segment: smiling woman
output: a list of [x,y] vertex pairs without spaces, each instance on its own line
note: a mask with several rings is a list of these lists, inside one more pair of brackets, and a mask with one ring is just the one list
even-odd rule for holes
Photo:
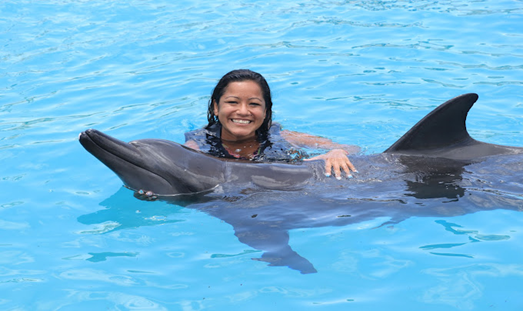
[[223,76],[214,89],[208,107],[208,125],[202,129],[186,133],[186,146],[205,152],[218,157],[243,159],[259,161],[296,161],[308,157],[299,148],[309,148],[329,150],[328,153],[304,160],[324,160],[327,177],[333,172],[337,179],[342,179],[342,170],[349,179],[356,170],[348,158],[349,154],[359,152],[359,147],[337,144],[328,139],[302,133],[282,130],[280,125],[272,122],[272,101],[269,85],[261,74],[245,69],[231,71]]
[[[236,157],[252,158],[257,151],[258,142],[256,132],[262,125],[266,117],[266,106],[261,89],[256,82],[250,80],[245,81],[231,82],[219,100],[219,103],[213,102],[213,110],[219,121],[222,126],[221,135],[222,144],[230,154]],[[251,148],[245,149],[240,146],[248,144]],[[237,154],[234,150],[239,150]]]

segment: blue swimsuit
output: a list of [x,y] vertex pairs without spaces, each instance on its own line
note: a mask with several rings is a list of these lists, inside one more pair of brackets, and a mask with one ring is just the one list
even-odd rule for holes
[[[262,135],[258,134],[258,140],[260,143],[260,147],[252,159],[253,161],[268,162],[294,162],[299,161],[304,158],[308,157],[306,153],[295,148],[281,136],[281,126],[277,123],[273,123],[266,138],[262,137]],[[213,156],[225,158],[235,158],[223,147],[221,139],[221,131],[222,127],[219,122],[204,128],[185,133],[185,138],[186,142],[192,140],[196,142],[200,150]]]

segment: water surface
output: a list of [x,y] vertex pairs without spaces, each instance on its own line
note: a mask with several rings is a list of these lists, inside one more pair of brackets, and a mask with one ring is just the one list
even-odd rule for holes
[[263,73],[272,87],[275,117],[285,128],[328,137],[340,143],[358,144],[367,155],[385,150],[424,115],[441,103],[462,93],[475,92],[481,96],[468,117],[469,132],[478,140],[523,147],[523,100],[521,95],[523,60],[523,1],[213,1],[4,1],[0,4],[0,185],[4,194],[0,204],[0,307],[4,310],[199,310],[272,309],[373,310],[385,308],[404,310],[520,310],[523,304],[519,289],[522,281],[522,214],[493,205],[488,211],[451,217],[414,217],[395,224],[379,226],[388,219],[378,218],[341,227],[304,228],[289,231],[292,248],[313,263],[318,272],[305,275],[286,267],[271,267],[259,260],[262,253],[238,241],[230,225],[202,211],[162,202],[140,202],[122,187],[119,179],[78,145],[78,132],[93,127],[126,141],[152,137],[183,142],[183,133],[205,125],[207,99],[218,78],[233,68],[249,68]]

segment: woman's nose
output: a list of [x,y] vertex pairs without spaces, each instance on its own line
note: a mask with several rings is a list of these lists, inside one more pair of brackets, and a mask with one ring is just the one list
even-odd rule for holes
[[244,103],[241,103],[238,108],[238,113],[242,115],[246,115],[249,114],[248,105]]

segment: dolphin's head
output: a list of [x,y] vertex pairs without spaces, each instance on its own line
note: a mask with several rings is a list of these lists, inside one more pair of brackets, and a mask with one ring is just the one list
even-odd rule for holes
[[117,174],[126,186],[134,190],[147,190],[159,195],[171,195],[196,193],[210,190],[223,181],[223,163],[215,159],[176,143],[165,140],[150,139],[138,140],[126,143],[93,129],[89,129],[80,134],[79,139],[83,147]]

